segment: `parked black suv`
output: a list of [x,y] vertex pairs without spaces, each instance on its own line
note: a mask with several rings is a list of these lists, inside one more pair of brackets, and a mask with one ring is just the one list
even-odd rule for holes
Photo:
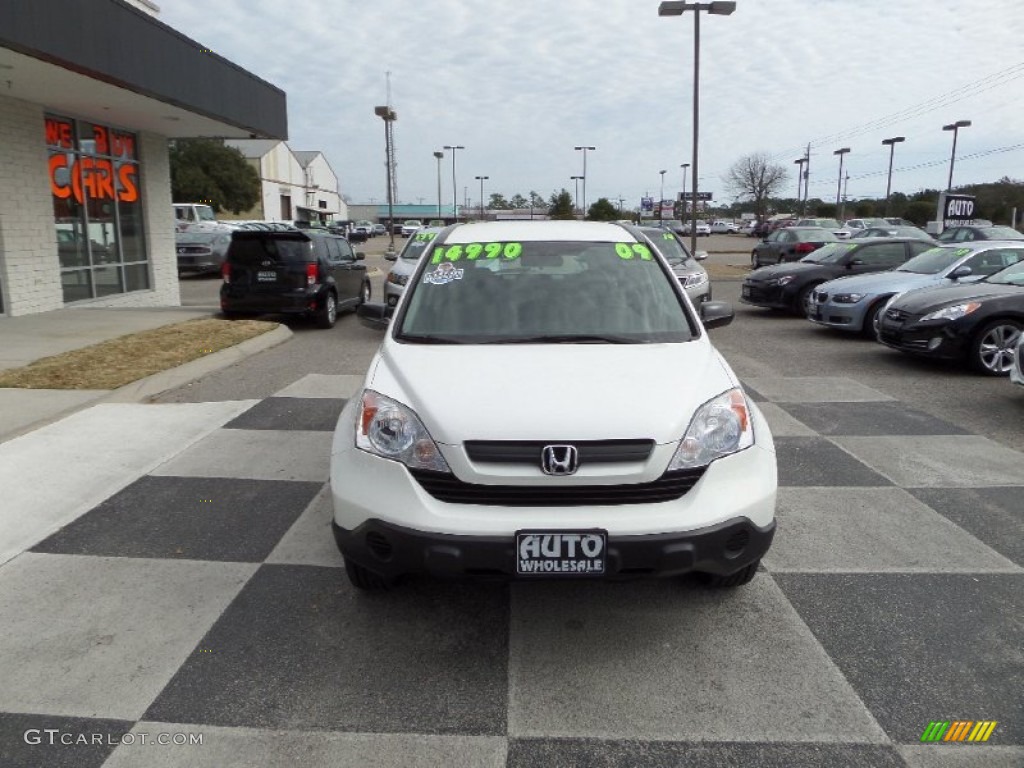
[[370,299],[371,289],[363,253],[354,253],[350,244],[342,237],[324,233],[295,230],[291,231],[235,231],[222,269],[223,283],[220,294],[221,308],[226,316],[261,313],[280,313],[312,316],[321,328],[334,326],[338,310],[353,309]]

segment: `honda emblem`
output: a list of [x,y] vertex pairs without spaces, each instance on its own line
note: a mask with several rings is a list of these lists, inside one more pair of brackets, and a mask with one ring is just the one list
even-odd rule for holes
[[572,445],[549,445],[542,448],[541,469],[546,475],[572,475],[577,471],[579,464],[578,449]]

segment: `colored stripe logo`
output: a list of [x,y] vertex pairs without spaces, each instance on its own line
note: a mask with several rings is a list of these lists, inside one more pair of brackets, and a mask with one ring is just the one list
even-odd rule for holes
[[920,737],[920,742],[987,742],[994,730],[998,721],[931,721]]

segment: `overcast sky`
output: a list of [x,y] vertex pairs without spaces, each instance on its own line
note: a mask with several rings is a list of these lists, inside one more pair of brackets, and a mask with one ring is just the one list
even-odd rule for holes
[[[372,110],[387,100],[385,72],[391,72],[391,105],[395,112],[398,202],[437,203],[437,150],[447,143],[466,146],[456,154],[459,201],[479,199],[478,175],[486,175],[485,195],[576,190],[570,176],[583,174],[581,145],[596,146],[587,159],[587,200],[623,198],[631,209],[646,192],[657,198],[663,168],[666,198],[676,196],[682,183],[681,163],[691,163],[694,27],[692,15],[659,18],[657,0],[216,0],[159,0],[162,21],[287,92],[290,147],[324,152],[340,179],[342,193],[355,203],[385,200],[384,128]],[[701,15],[700,187],[726,203],[733,199],[722,181],[728,167],[745,154],[765,151],[788,169],[785,194],[796,196],[796,160],[811,141],[811,195],[834,200],[839,173],[835,149],[851,147],[844,160],[849,197],[884,196],[889,153],[880,140],[901,134],[907,140],[896,147],[892,190],[909,193],[925,188],[946,188],[952,138],[941,126],[966,118],[974,124],[959,131],[953,185],[1024,177],[1024,18],[1018,0],[740,0],[732,17]],[[443,200],[452,202],[452,163],[447,152],[442,167]]]

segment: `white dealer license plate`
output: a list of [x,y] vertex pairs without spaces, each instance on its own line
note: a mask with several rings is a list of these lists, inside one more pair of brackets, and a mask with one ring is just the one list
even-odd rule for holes
[[257,274],[257,280],[260,282],[272,282],[276,281],[277,275],[276,271],[258,271]]
[[576,576],[600,576],[605,573],[607,544],[607,532],[602,530],[585,530],[581,531],[521,531],[516,534],[517,575]]

